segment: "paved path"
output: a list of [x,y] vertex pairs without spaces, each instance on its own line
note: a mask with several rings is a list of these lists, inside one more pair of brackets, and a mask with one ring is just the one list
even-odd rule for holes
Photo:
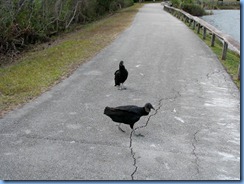
[[[197,180],[240,179],[240,100],[239,91],[233,83],[216,57],[206,45],[190,30],[180,21],[163,10],[161,4],[146,4],[136,16],[132,26],[124,32],[109,46],[88,62],[84,64],[71,76],[32,102],[17,110],[10,113],[0,120],[0,179],[35,180],[131,180]],[[129,126],[122,126],[126,133],[119,131],[115,123],[102,113],[106,106],[115,106],[131,104],[142,106],[147,102],[152,103],[157,109],[136,123],[137,133],[142,133],[144,137],[131,135]],[[114,86],[113,75],[118,66],[120,60],[123,60],[129,72],[129,77],[125,84],[127,90],[118,91]]]

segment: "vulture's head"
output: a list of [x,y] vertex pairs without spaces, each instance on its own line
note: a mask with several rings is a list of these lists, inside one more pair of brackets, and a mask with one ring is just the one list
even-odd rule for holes
[[122,61],[120,61],[119,66],[123,66],[124,64],[124,62]]
[[155,110],[151,103],[146,103],[144,107],[145,111],[149,113],[151,109]]

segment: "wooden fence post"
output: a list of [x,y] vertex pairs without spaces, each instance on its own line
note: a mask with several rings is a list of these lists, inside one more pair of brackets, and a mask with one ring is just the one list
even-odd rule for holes
[[184,19],[184,14],[182,14],[181,21],[185,20]]
[[201,27],[200,23],[198,23],[198,27],[197,31],[198,35],[200,33],[200,29]]
[[211,43],[211,47],[213,47],[215,42],[215,35],[212,31]]
[[206,27],[204,27],[203,30],[203,38],[205,41],[206,37]]
[[193,22],[193,30],[195,30],[196,23],[194,19]]
[[187,22],[188,18],[189,17],[185,17],[185,24]]
[[222,60],[225,60],[226,58],[228,46],[228,43],[224,41],[223,45],[222,54]]
[[[206,39],[207,30],[210,30],[207,32],[211,32],[211,47],[214,47],[215,43],[216,36],[223,40],[222,56],[221,57],[222,60],[226,60],[228,47],[228,43],[232,44],[232,39],[227,38],[225,41],[225,37],[220,34],[220,36],[217,32],[215,35],[215,29],[212,30],[211,26],[210,29],[207,23],[206,25],[204,21],[203,20],[203,25],[199,24],[201,23],[199,22],[193,18],[194,19],[188,18],[188,16],[182,12],[175,9],[168,7],[166,8],[164,7],[166,11],[167,11],[174,15],[181,20],[186,23],[187,23],[188,21],[190,28],[193,22],[193,30],[195,30],[197,26],[197,34],[200,34],[202,26],[203,28],[203,39]],[[241,77],[240,70],[240,65],[239,63],[238,69],[238,73],[237,76],[239,81]],[[237,43],[237,48],[239,51],[239,47]],[[208,27],[205,27],[206,26]]]

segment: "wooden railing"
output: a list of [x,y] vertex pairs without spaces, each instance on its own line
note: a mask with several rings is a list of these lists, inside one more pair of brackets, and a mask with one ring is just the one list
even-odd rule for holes
[[[214,46],[216,37],[222,41],[223,45],[221,60],[225,60],[226,58],[228,46],[229,44],[231,48],[234,52],[236,52],[240,57],[240,43],[235,40],[230,36],[221,32],[213,26],[203,20],[184,11],[164,4],[164,10],[172,14],[178,18],[186,22],[187,23],[195,29],[197,28],[197,32],[199,35],[201,28],[203,31],[203,39],[205,39],[206,38],[207,30],[209,34],[210,32],[211,38],[211,46]],[[240,65],[239,63],[238,72],[238,78],[240,81]]]

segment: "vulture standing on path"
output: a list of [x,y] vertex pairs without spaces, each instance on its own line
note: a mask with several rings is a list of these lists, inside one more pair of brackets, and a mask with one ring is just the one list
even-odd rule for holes
[[108,116],[115,122],[116,122],[120,123],[118,128],[123,132],[125,131],[120,128],[120,126],[121,122],[122,123],[130,125],[130,126],[133,131],[133,127],[135,123],[139,120],[141,116],[145,116],[149,114],[150,110],[153,109],[155,110],[153,106],[149,103],[146,103],[144,107],[140,107],[132,105],[123,106],[113,107],[106,107],[104,110],[104,114]]
[[115,74],[115,79],[114,77],[115,82],[115,86],[118,86],[118,89],[125,89],[127,88],[123,87],[123,84],[126,80],[128,76],[128,72],[123,64],[123,61],[120,61],[119,66],[119,70],[115,71],[114,76]]

